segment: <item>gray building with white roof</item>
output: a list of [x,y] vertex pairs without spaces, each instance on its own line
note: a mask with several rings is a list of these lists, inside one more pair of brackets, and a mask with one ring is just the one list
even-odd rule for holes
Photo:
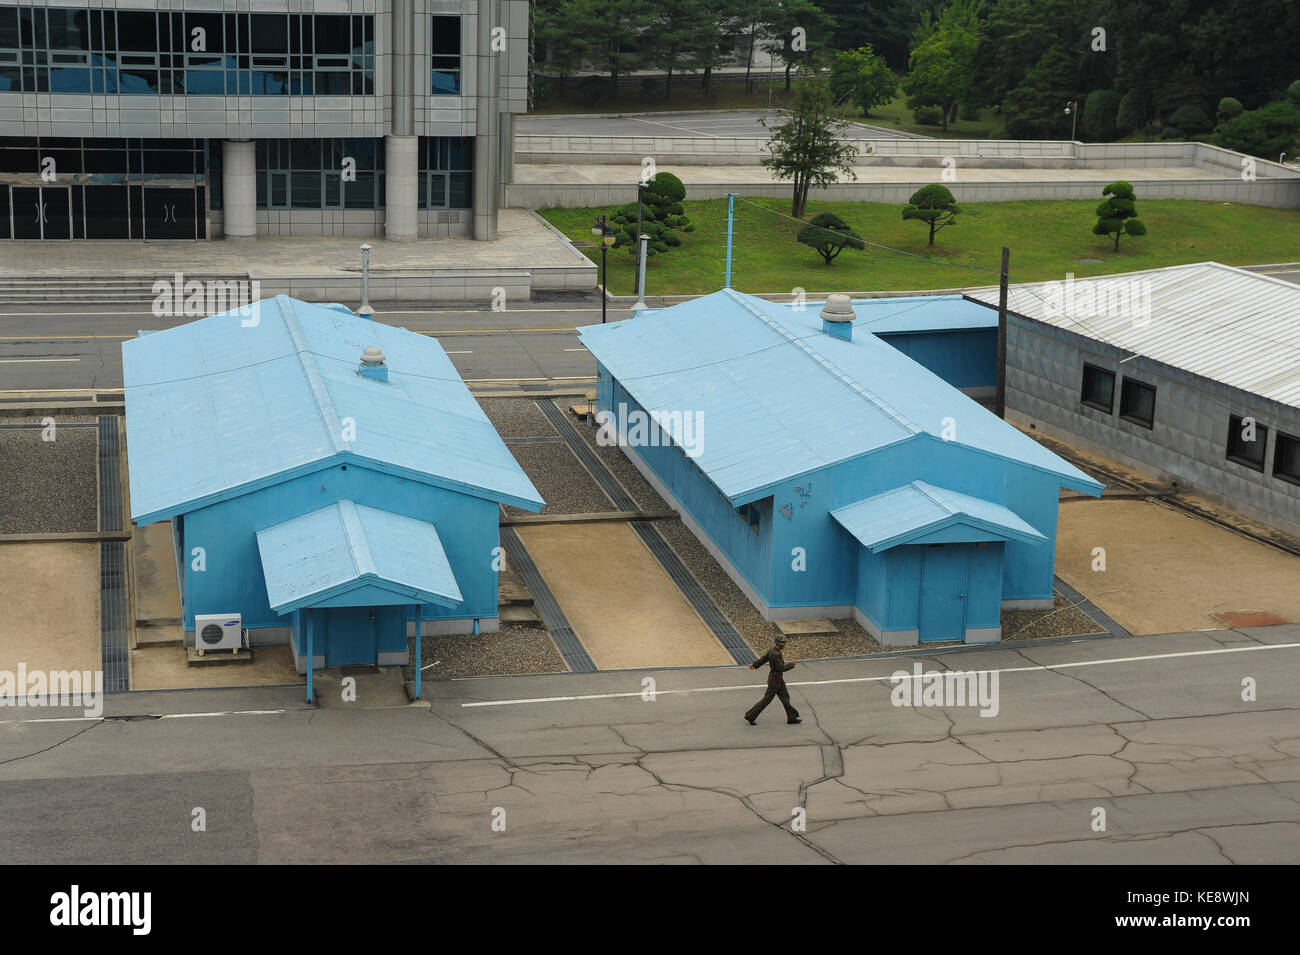
[[[1016,285],[1009,290],[1006,383],[1008,417],[1192,492],[1287,533],[1300,536],[1300,286],[1247,270],[1210,262],[1096,278]],[[999,292],[994,288],[968,293],[967,297],[996,310]]]

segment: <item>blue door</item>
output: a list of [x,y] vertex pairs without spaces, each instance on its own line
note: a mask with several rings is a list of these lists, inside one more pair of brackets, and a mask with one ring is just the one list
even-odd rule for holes
[[377,660],[376,620],[372,618],[372,607],[336,607],[327,609],[325,614],[327,621],[326,666],[337,666],[375,664]]
[[970,561],[969,544],[950,544],[925,545],[923,552],[919,617],[919,640],[924,641],[965,640],[966,599]]

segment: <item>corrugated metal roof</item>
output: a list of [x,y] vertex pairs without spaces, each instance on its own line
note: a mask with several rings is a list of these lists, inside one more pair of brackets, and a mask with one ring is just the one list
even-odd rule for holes
[[[235,310],[125,342],[122,346],[132,514],[137,523],[147,523],[339,460],[363,461],[379,469],[537,511],[543,503],[437,342],[423,335],[280,296],[255,304],[255,317]],[[373,345],[384,352],[390,380],[380,383],[357,374],[362,350]]]
[[[848,342],[822,332],[819,310],[794,310],[728,289],[676,306],[617,323],[580,328],[581,341],[641,405],[650,412],[700,412],[705,428],[695,462],[734,505],[763,496],[760,492],[781,480],[922,435],[942,438],[951,418],[957,443],[1054,473],[1064,485],[1098,493],[1102,486],[874,335],[857,334]],[[682,445],[681,423],[659,415],[660,425]]]
[[1028,542],[1046,541],[1046,537],[1005,506],[921,481],[915,481],[832,511],[830,515],[863,545],[877,552],[907,543],[941,528],[961,524],[971,531],[966,540],[1016,540]]
[[[278,614],[334,599],[358,587],[371,585],[393,593],[389,603],[429,603],[453,608],[462,602],[462,596],[434,525],[379,509],[344,500],[256,533],[270,607]],[[372,592],[364,603],[374,605],[376,601]]]
[[[1300,285],[1214,262],[1195,264],[1069,281],[1011,285],[1007,310],[1021,316],[1050,324],[1279,403],[1300,408]],[[998,291],[994,288],[969,292],[967,296],[996,308]]]

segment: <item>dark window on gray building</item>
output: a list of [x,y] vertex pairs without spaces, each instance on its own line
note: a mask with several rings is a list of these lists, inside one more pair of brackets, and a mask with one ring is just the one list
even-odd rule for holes
[[453,95],[461,93],[461,16],[432,16],[431,68],[431,93],[437,95]]
[[1268,434],[1268,428],[1250,419],[1250,425],[1243,416],[1230,415],[1226,458],[1234,462],[1258,471],[1263,471]]
[[1113,408],[1115,377],[1114,373],[1086,363],[1083,367],[1083,375],[1081,395],[1081,403],[1110,414]]
[[1273,476],[1290,483],[1300,485],[1300,438],[1279,432],[1277,436],[1274,455]]
[[419,178],[417,191],[418,205],[420,209],[462,209],[472,207],[473,137],[421,137],[419,143]]
[[1149,429],[1153,427],[1156,391],[1154,387],[1125,376],[1122,382],[1120,404],[1120,417],[1124,420],[1137,424]]

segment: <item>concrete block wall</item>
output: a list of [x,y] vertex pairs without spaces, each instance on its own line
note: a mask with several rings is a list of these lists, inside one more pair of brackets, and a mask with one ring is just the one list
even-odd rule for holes
[[[1300,535],[1300,487],[1271,476],[1278,430],[1300,438],[1300,410],[1236,389],[1141,356],[1119,363],[1129,354],[1109,345],[1048,324],[1010,316],[1007,355],[1007,404],[1011,417],[1158,479],[1174,481],[1191,492],[1291,534]],[[1252,416],[1269,430],[1263,473],[1226,459],[1229,414]],[[1121,384],[1126,375],[1158,389],[1152,429],[1120,419],[1118,413]],[[1082,364],[1086,362],[1117,373],[1112,414],[1081,404]]]
[[[1300,179],[1260,179],[1246,183],[1237,178],[1206,180],[1144,180],[1137,185],[1139,198],[1156,199],[1172,198],[1233,202],[1277,208],[1300,208]],[[526,209],[596,207],[635,201],[635,175],[630,175],[627,183],[515,183],[504,186],[506,207]],[[1096,179],[1023,182],[964,181],[959,170],[958,180],[947,184],[961,202],[988,202],[1033,199],[1047,200],[1078,199],[1099,200],[1102,188],[1110,179],[1103,175]],[[811,199],[833,201],[855,201],[902,204],[921,186],[941,180],[937,176],[900,183],[849,181],[810,191]],[[724,198],[730,193],[742,196],[788,197],[791,189],[790,183],[718,183],[686,183],[687,200]]]

